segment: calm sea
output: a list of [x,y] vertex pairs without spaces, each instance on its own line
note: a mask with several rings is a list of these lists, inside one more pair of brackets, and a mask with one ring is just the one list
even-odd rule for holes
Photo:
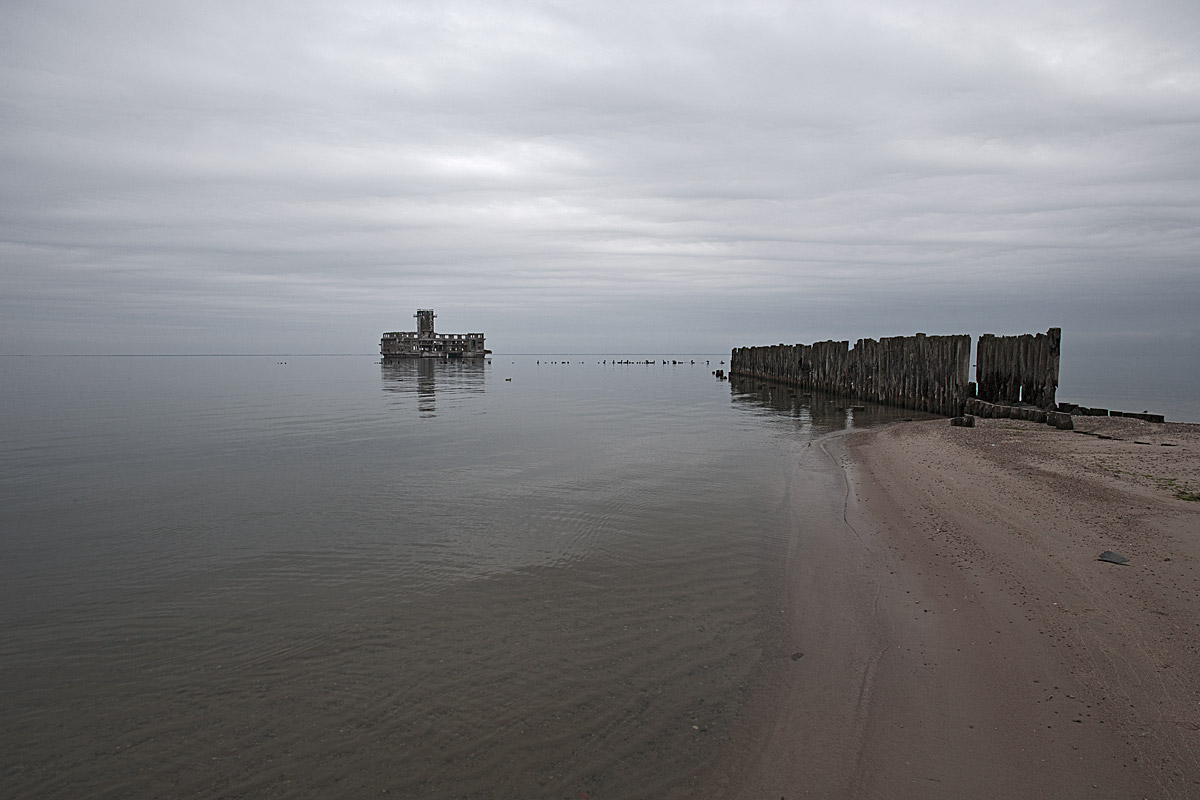
[[374,357],[73,357],[0,359],[0,694],[0,783],[5,797],[683,797],[721,794],[712,770],[736,744],[767,664],[788,654],[780,638],[781,554],[802,545],[829,506],[836,469],[812,442],[830,433],[914,414],[715,379],[727,356],[627,356],[656,364],[615,364],[606,356],[495,356],[489,363],[380,365]]

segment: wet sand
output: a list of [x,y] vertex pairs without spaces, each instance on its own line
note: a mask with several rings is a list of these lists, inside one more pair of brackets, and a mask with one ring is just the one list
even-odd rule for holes
[[[1200,426],[1079,417],[1075,432],[1012,420],[979,420],[977,428],[953,428],[945,420],[905,424],[828,439],[820,446],[843,467],[845,502],[841,519],[820,520],[826,533],[787,558],[790,655],[768,677],[775,685],[756,710],[758,726],[744,736],[730,779],[744,798],[950,798],[973,797],[1183,798],[1200,796],[1200,505],[1178,495],[1200,491]],[[1096,560],[1107,549],[1131,560],[1124,567]]]

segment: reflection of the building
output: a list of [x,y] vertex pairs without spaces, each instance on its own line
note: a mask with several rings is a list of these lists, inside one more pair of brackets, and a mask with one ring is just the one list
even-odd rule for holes
[[435,415],[437,395],[440,391],[444,397],[485,392],[486,363],[483,359],[467,360],[446,360],[430,358],[417,358],[397,361],[388,361],[381,364],[382,385],[385,392],[397,393],[404,399],[415,397],[419,413],[422,417]]
[[736,404],[744,404],[770,411],[782,417],[795,418],[799,424],[811,424],[816,432],[829,432],[849,428],[866,427],[904,420],[933,418],[928,413],[865,402],[817,391],[797,388],[756,378],[730,375],[732,401]]

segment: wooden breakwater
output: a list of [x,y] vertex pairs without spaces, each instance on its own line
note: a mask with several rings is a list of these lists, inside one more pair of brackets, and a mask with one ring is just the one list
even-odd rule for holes
[[960,415],[970,393],[969,378],[971,339],[970,335],[930,336],[917,334],[913,336],[860,339],[852,349],[847,341],[827,341],[806,345],[802,344],[736,348],[731,352],[730,374],[740,374],[868,401],[952,416]]
[[1061,329],[1053,326],[1044,333],[1010,336],[980,335],[976,352],[976,382],[968,382],[971,346],[970,335],[888,337],[878,340],[860,339],[852,349],[846,341],[735,348],[731,354],[729,374],[768,380],[851,398],[956,417],[1008,418],[1043,422],[1065,430],[1073,427],[1071,416],[1106,416],[1134,418],[1153,423],[1164,423],[1163,414],[1115,411],[1056,402],[1061,346]]
[[986,333],[978,339],[976,359],[976,396],[979,400],[991,403],[1014,404],[1022,403],[1042,409],[1054,409],[1059,370],[1061,329],[1051,328],[1044,334],[1026,334],[1015,336],[996,336]]

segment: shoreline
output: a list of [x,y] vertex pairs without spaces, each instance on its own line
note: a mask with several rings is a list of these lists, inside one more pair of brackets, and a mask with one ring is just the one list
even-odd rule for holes
[[[841,517],[823,511],[814,522],[822,531],[788,557],[789,644],[799,655],[774,667],[772,696],[753,712],[759,726],[742,752],[738,797],[1131,797],[1185,798],[1200,793],[1200,529],[1200,504],[1177,497],[1200,489],[1200,425],[1077,417],[1075,432],[1015,420],[978,420],[975,428],[953,428],[944,420],[898,424],[826,438],[820,443],[844,481]],[[1131,559],[1124,567],[1096,560],[1107,549]]]

